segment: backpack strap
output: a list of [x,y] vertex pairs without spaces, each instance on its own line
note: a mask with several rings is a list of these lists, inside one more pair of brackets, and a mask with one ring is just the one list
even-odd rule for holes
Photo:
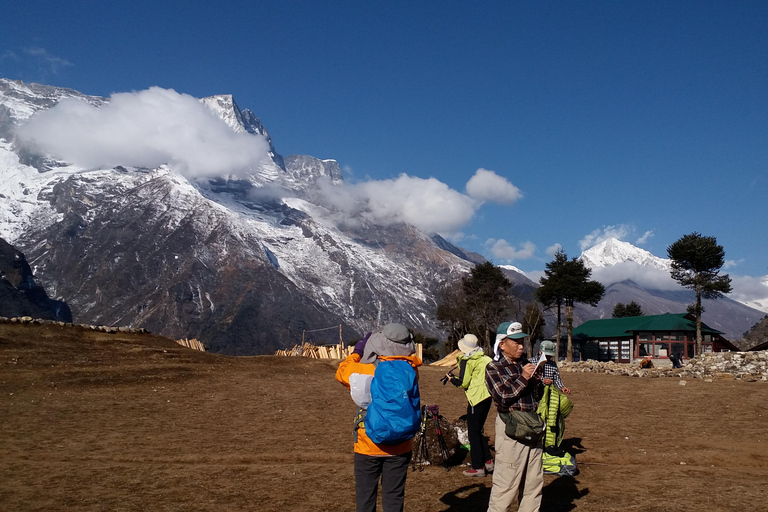
[[353,423],[354,440],[356,444],[358,441],[358,431],[360,427],[364,425],[364,421],[367,411],[366,409],[362,408],[358,408]]

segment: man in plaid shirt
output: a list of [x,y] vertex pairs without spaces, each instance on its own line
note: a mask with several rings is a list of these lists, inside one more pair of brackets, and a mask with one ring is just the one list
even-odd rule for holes
[[[498,414],[495,423],[495,436],[496,460],[488,512],[505,512],[513,501],[519,499],[518,512],[536,512],[540,509],[543,485],[542,441],[533,446],[521,443],[507,436],[505,432],[506,426]],[[504,322],[497,328],[497,341],[495,347],[497,359],[487,364],[485,382],[499,413],[508,412],[512,410],[536,412],[543,388],[539,375],[535,373],[536,367],[523,357],[524,340],[528,335],[522,331],[522,325],[518,322]],[[523,490],[521,500],[518,493],[521,486]]]

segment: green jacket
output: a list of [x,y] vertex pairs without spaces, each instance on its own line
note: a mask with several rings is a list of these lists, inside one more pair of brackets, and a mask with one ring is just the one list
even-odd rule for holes
[[559,446],[562,442],[564,438],[565,424],[565,418],[572,412],[573,404],[567,396],[560,392],[554,384],[545,386],[544,394],[541,399],[537,411],[546,424],[544,447],[555,446]]
[[491,396],[485,385],[485,376],[486,366],[493,360],[481,351],[479,351],[470,356],[462,354],[457,357],[457,363],[460,369],[460,372],[457,385],[461,387],[465,390],[469,404],[473,406],[483,401]]

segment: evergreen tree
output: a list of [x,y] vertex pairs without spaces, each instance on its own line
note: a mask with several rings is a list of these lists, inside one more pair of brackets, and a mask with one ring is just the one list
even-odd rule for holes
[[470,271],[470,275],[462,280],[462,287],[470,310],[475,318],[476,328],[475,334],[484,341],[484,348],[488,354],[492,349],[491,334],[495,334],[497,326],[505,319],[511,310],[513,304],[511,290],[512,284],[499,267],[490,262],[485,262],[477,265]]
[[617,318],[637,316],[644,316],[641,306],[634,301],[632,301],[628,304],[624,304],[620,302],[615,305],[612,314],[612,318]]
[[561,249],[555,255],[555,259],[546,265],[545,276],[540,279],[541,287],[537,291],[537,295],[544,304],[556,305],[558,309],[558,338],[557,349],[559,354],[560,322],[560,306],[565,304],[566,310],[567,344],[567,361],[573,361],[572,337],[573,323],[573,308],[575,303],[585,303],[594,306],[601,300],[605,292],[604,286],[596,281],[590,281],[591,271],[582,261],[576,258],[569,259]]
[[568,263],[568,258],[562,249],[556,252],[552,261],[546,264],[545,269],[545,275],[540,280],[541,286],[537,289],[536,294],[538,301],[542,303],[546,309],[556,308],[556,353],[559,354],[562,322],[561,320],[562,306],[564,302],[564,297],[558,276],[562,274],[564,266]]
[[466,333],[474,333],[483,343],[483,347],[489,354],[498,324],[508,319],[516,310],[514,297],[512,293],[512,284],[499,268],[489,261],[477,265],[458,282],[452,283],[443,288],[438,297],[436,316],[444,328],[449,331],[449,342],[454,348],[458,340]]
[[715,300],[732,291],[731,280],[728,274],[718,275],[724,263],[725,252],[722,246],[718,245],[715,237],[704,236],[696,231],[682,237],[667,248],[667,253],[672,262],[671,276],[684,287],[694,290],[696,294],[696,302],[688,306],[688,312],[694,315],[696,319],[696,345],[697,355],[702,353],[701,317],[704,311],[701,298]]

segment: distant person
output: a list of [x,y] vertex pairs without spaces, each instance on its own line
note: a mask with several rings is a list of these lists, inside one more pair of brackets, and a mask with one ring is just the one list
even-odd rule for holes
[[677,353],[679,354],[673,354],[669,356],[669,358],[672,363],[673,368],[681,368],[682,366],[682,361],[683,357],[682,353]]
[[547,358],[544,364],[542,376],[542,383],[545,385],[550,385],[554,383],[555,387],[561,392],[567,395],[571,394],[571,390],[565,386],[561,379],[560,373],[556,361],[556,345],[554,341],[548,340],[544,340],[541,344],[539,353],[539,357]]
[[543,485],[542,443],[541,436],[528,442],[513,439],[506,434],[507,425],[502,417],[509,419],[514,411],[537,418],[536,412],[543,390],[541,380],[535,373],[536,367],[524,358],[524,340],[528,335],[522,331],[522,325],[518,322],[505,322],[498,326],[495,348],[497,358],[486,366],[486,385],[497,408],[498,414],[495,423],[496,460],[488,512],[505,512],[513,501],[518,501],[518,512],[534,512],[540,509]]
[[[381,481],[383,512],[402,512],[404,507],[405,485],[412,453],[412,437],[419,425],[418,389],[416,368],[421,365],[421,360],[415,355],[415,345],[408,329],[400,324],[387,324],[381,330],[371,333],[356,344],[353,353],[340,363],[336,373],[336,379],[350,389],[351,397],[359,407],[355,420],[354,465],[357,512],[374,512],[376,508],[379,479]],[[383,378],[380,370],[386,366],[388,361],[400,362],[398,368],[403,366],[402,361],[407,362],[406,369],[411,368],[414,375],[416,418],[416,428],[405,439],[398,442],[375,442],[371,438],[374,431],[368,420],[372,421],[373,403],[376,399],[376,389],[398,386],[401,379],[375,383],[374,374],[377,380]]]
[[467,413],[467,430],[470,447],[471,469],[464,471],[463,475],[471,477],[483,477],[494,471],[494,462],[486,439],[484,435],[484,425],[492,404],[491,396],[485,384],[485,374],[488,363],[492,361],[478,344],[478,338],[472,334],[467,334],[458,341],[458,347],[462,352],[457,359],[459,374],[458,378],[450,372],[447,374],[452,384],[465,390],[468,402]]
[[647,356],[641,360],[640,363],[640,368],[644,369],[653,368],[653,363],[650,356]]

